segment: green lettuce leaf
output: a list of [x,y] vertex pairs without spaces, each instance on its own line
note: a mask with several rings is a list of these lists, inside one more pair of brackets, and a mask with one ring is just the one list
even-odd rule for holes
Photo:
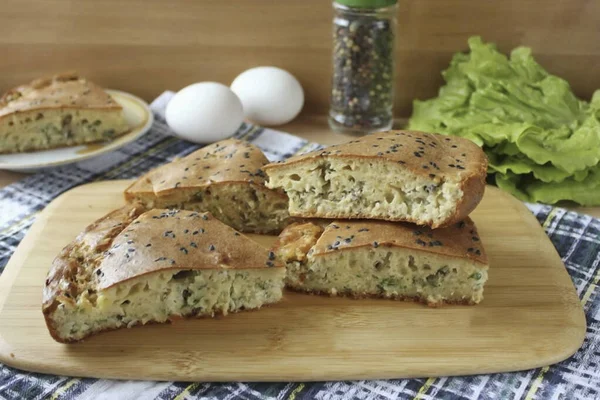
[[[521,198],[539,198],[549,199],[557,197],[548,194],[555,186],[558,193],[580,198],[582,202],[600,204],[600,195],[591,201],[591,192],[585,195],[577,188],[586,183],[594,183],[593,172],[600,161],[600,91],[596,91],[590,103],[577,99],[566,80],[549,74],[534,59],[529,48],[520,47],[512,51],[509,58],[497,51],[494,44],[484,42],[478,37],[471,37],[469,41],[470,53],[457,53],[443,74],[446,83],[439,91],[438,97],[423,101],[415,100],[408,128],[464,137],[473,141],[484,148],[490,159],[490,173],[494,173],[499,186],[509,191],[522,193]],[[529,186],[536,189],[531,193],[524,189]],[[534,193],[543,193],[536,197]]]
[[597,205],[600,194],[600,172],[599,168],[594,168],[583,181],[579,181],[569,178],[559,183],[548,183],[533,179],[531,176],[527,176],[517,175],[510,172],[506,174],[496,174],[495,179],[498,187],[512,194],[523,201],[553,204],[563,200],[568,200],[576,202],[584,206],[590,206]]

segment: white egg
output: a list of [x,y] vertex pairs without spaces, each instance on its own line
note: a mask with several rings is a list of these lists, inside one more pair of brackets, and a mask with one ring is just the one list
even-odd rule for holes
[[187,86],[175,94],[166,107],[166,121],[170,128],[181,138],[197,143],[209,143],[221,140],[234,134],[243,122],[243,111],[241,101],[231,89],[225,85],[214,82],[202,82]]
[[244,114],[246,118],[261,125],[278,125],[287,123],[296,117],[301,110],[304,102],[304,92],[298,80],[290,73],[277,67],[263,66],[247,70],[236,77],[230,87],[237,95],[243,104]]

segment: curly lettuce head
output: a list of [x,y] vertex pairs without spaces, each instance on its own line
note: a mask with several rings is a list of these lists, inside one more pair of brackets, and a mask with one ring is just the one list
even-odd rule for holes
[[498,185],[525,200],[552,203],[565,198],[584,204],[600,204],[600,186],[596,185],[600,158],[600,90],[595,93],[590,104],[575,97],[566,80],[549,74],[533,59],[530,48],[520,47],[512,51],[509,58],[497,51],[495,44],[485,43],[477,36],[469,40],[470,53],[459,53],[454,56],[449,67],[443,74],[446,84],[440,89],[438,97],[424,101],[415,100],[409,128],[465,137],[482,146],[490,159],[490,173],[495,174]]

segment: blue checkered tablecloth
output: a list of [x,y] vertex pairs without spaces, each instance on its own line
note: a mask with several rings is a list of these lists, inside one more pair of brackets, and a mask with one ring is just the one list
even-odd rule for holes
[[[350,399],[600,399],[600,293],[598,286],[600,279],[600,220],[560,208],[538,205],[527,205],[542,225],[561,256],[577,290],[586,314],[588,327],[585,341],[581,349],[570,358],[556,365],[522,372],[461,377],[367,381],[268,383],[195,383],[104,380],[45,375],[25,372],[0,364],[0,399],[197,399],[321,399],[325,400]],[[151,131],[134,142],[111,153],[86,161],[37,173],[0,190],[0,274],[37,215],[50,201],[65,191],[84,183],[101,180],[135,178],[153,167],[190,153],[199,147],[170,136],[163,118],[164,106],[172,94],[167,92],[157,99],[152,106],[157,118]],[[244,124],[235,136],[248,140],[261,148],[270,160],[284,159],[298,152],[314,149],[320,146],[284,133]]]

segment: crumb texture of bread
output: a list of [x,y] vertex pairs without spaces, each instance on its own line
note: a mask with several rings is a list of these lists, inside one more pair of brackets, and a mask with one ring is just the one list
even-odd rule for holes
[[[299,291],[356,297],[378,297],[416,300],[435,306],[446,303],[477,304],[483,299],[483,289],[488,277],[487,259],[475,226],[469,218],[451,227],[438,229],[419,228],[408,224],[372,221],[336,221],[327,226],[323,234],[319,235],[301,225],[292,225],[282,232],[279,242],[274,249],[279,260],[285,263],[287,269],[286,286]],[[304,247],[295,252],[289,249],[308,242],[315,244],[306,252]]]
[[67,74],[34,81],[29,84],[15,88],[4,94],[0,101],[0,154],[34,151],[89,143],[113,139],[129,131],[129,127],[123,115],[122,107],[111,98],[102,88],[75,74]]
[[289,223],[288,198],[282,191],[269,189],[265,187],[266,176],[261,168],[269,162],[259,148],[247,142],[234,139],[229,139],[205,147],[183,158],[164,165],[151,171],[132,184],[125,192],[126,201],[141,202],[148,208],[172,208],[205,212],[209,212],[224,223],[242,232],[257,233],[278,233]]
[[285,162],[270,164],[264,168],[269,177],[267,187],[284,189],[289,198],[289,210],[291,216],[311,218],[361,218],[395,221],[407,221],[436,228],[449,225],[463,219],[476,207],[483,195],[487,165],[485,154],[477,145],[465,139],[417,132],[391,131],[383,133],[370,135],[354,141],[292,158]]
[[77,341],[98,332],[153,322],[165,322],[173,318],[211,316],[256,308],[281,300],[285,270],[267,249],[222,223],[208,213],[173,210],[149,210],[137,204],[114,211],[91,225],[60,253],[54,261],[45,284],[43,310],[50,333],[59,342]]

